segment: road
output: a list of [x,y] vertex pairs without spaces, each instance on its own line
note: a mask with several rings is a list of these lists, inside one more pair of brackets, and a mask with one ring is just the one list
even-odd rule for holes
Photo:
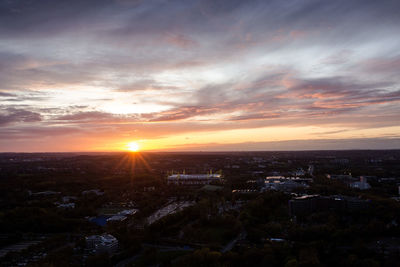
[[247,234],[245,231],[242,231],[236,238],[229,242],[226,246],[221,249],[221,252],[224,253],[231,250],[233,248],[237,241],[241,240],[242,239],[246,238]]

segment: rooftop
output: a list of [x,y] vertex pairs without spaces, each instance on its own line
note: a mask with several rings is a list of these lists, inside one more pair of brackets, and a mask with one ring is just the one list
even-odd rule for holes
[[220,178],[223,176],[220,174],[214,173],[216,174],[176,174],[170,175],[169,174],[168,179],[205,179],[216,178]]

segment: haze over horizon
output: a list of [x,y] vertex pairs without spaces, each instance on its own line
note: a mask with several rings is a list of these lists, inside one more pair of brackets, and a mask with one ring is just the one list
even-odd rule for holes
[[142,1],[138,0],[42,1],[0,1],[0,152],[120,151],[126,149],[128,143],[135,142],[144,150],[187,151],[191,150],[212,151],[341,149],[400,149],[400,27],[400,1]]

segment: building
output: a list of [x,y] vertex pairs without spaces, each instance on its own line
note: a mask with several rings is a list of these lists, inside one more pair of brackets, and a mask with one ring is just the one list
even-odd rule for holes
[[75,203],[60,203],[56,202],[55,204],[56,204],[58,208],[69,209],[74,209],[75,207]]
[[127,218],[127,216],[121,215],[115,215],[107,219],[107,223],[112,222],[118,222],[125,221]]
[[313,179],[311,178],[306,178],[294,177],[276,176],[267,176],[265,179],[266,182],[270,182],[281,181],[279,182],[286,181],[292,181],[300,183],[309,183],[313,181]]
[[138,211],[137,209],[128,209],[126,210],[121,211],[116,215],[121,215],[125,216],[132,215],[136,214]]
[[309,195],[304,195],[306,196],[297,197],[289,201],[289,212],[291,216],[301,216],[308,215],[315,212],[321,212],[329,210],[344,210],[353,211],[367,209],[370,205],[370,200],[366,200],[354,197],[340,196],[331,196]]
[[360,177],[360,181],[354,182],[349,184],[350,187],[353,188],[362,190],[366,190],[371,188],[370,184],[368,183],[364,177]]
[[147,224],[150,225],[156,221],[168,215],[173,214],[195,204],[195,202],[193,201],[179,201],[168,204],[168,205],[161,208],[147,218]]
[[354,179],[351,174],[347,175],[341,175],[343,174],[337,175],[332,174],[328,174],[326,175],[328,179],[340,181],[345,183],[348,184],[355,181],[355,177]]
[[109,234],[105,234],[101,235],[94,235],[86,237],[86,244],[87,248],[91,250],[95,253],[111,253],[109,254],[116,252],[118,248],[118,240],[113,236]]
[[327,175],[327,177],[328,179],[337,180],[342,182],[349,186],[349,187],[358,189],[363,190],[370,189],[371,187],[369,183],[367,181],[367,176],[360,176],[359,181],[357,181],[357,178],[351,176],[351,174],[349,175]]
[[312,213],[330,209],[332,207],[337,207],[342,202],[335,203],[335,199],[331,199],[326,197],[322,197],[318,195],[304,195],[306,196],[297,197],[289,201],[289,212],[291,216],[298,216],[307,215]]
[[350,161],[348,160],[350,159],[343,158],[341,159],[333,159],[329,162],[341,165],[348,165]]
[[[35,196],[52,196],[61,194],[61,192],[49,191],[41,191],[43,192],[30,193],[30,195]],[[30,192],[29,190],[28,192]]]
[[231,191],[233,192],[231,193],[238,194],[250,194],[259,193],[259,190],[255,189],[236,189]]
[[292,173],[292,175],[297,176],[303,176],[307,173],[301,168],[296,170],[290,173]]
[[294,189],[301,188],[305,188],[309,187],[307,183],[313,182],[311,178],[287,177],[281,176],[270,176],[265,178],[264,185],[264,189],[267,190],[288,191],[293,191]]
[[98,189],[90,189],[92,190],[87,190],[82,192],[82,195],[94,194],[98,196],[104,195],[104,192],[103,192]]
[[167,179],[167,184],[184,185],[204,185],[214,183],[222,183],[223,179],[221,174],[213,173],[215,174],[212,173],[208,174],[173,174],[168,176]]
[[71,202],[73,200],[77,200],[78,198],[74,196],[63,196],[62,198],[62,202],[67,203]]

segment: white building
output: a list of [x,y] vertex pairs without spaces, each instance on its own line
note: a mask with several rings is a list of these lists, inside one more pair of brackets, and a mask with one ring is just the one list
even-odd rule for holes
[[222,182],[222,175],[220,174],[215,174],[209,173],[211,174],[177,174],[169,175],[167,179],[167,183],[169,184],[184,185],[202,185],[209,184],[213,182]]
[[94,235],[86,237],[86,242],[87,248],[95,252],[96,253],[102,253],[104,252],[111,253],[115,252],[118,248],[118,240],[113,236],[109,234],[104,234],[102,235]]
[[297,188],[305,188],[309,187],[307,183],[312,182],[312,178],[287,177],[279,176],[270,176],[265,178],[264,188],[267,190],[289,191],[291,191]]

